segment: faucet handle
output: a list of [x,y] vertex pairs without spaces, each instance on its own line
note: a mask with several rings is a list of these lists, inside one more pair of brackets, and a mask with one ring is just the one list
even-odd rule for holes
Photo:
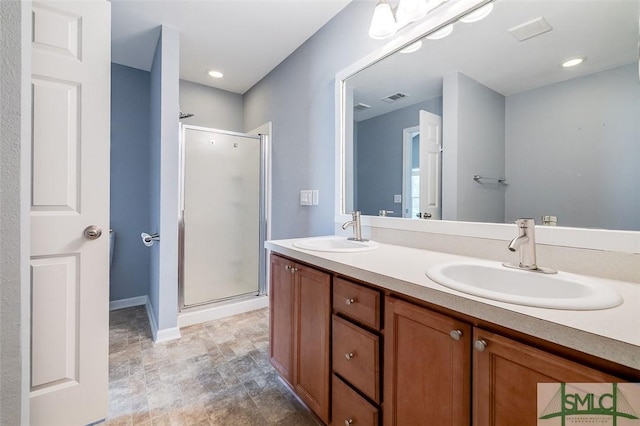
[[513,222],[520,228],[530,228],[534,226],[536,221],[532,218],[520,218]]

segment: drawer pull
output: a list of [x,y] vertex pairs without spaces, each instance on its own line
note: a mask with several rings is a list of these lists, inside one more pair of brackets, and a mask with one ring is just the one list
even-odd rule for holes
[[474,348],[479,352],[480,352],[484,351],[487,346],[487,342],[484,340],[476,340],[474,343]]
[[461,330],[454,330],[449,333],[452,339],[458,341],[459,341],[463,334]]
[[345,301],[346,305],[351,305],[356,303],[356,299],[352,298],[347,298]]
[[349,361],[354,358],[355,355],[352,353],[349,353],[345,354],[345,357],[347,361]]
[[352,419],[348,419],[344,421],[344,425],[347,426],[349,426],[353,424],[353,420]]

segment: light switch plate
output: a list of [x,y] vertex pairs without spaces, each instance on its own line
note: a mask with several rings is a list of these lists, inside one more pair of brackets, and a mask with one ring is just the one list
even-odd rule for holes
[[394,203],[401,203],[402,201],[402,195],[400,194],[394,194]]
[[312,205],[317,206],[319,203],[319,190],[313,190],[312,193]]
[[312,190],[301,190],[300,193],[300,205],[305,206],[311,206],[312,204]]

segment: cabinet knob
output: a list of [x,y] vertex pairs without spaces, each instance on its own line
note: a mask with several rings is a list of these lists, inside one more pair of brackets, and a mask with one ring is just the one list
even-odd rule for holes
[[349,426],[353,424],[353,420],[352,419],[348,419],[344,421],[344,425],[347,426]]
[[461,330],[452,330],[449,334],[453,340],[459,341],[463,334]]
[[346,298],[345,301],[346,305],[351,305],[356,303],[356,299],[354,298]]
[[487,346],[487,342],[484,340],[476,340],[474,343],[474,347],[477,351],[481,352],[484,351]]
[[292,267],[289,265],[285,265],[284,268],[285,270],[290,271]]
[[350,361],[353,357],[354,359],[354,354],[352,353],[348,353],[344,355],[346,356],[345,357],[347,361]]

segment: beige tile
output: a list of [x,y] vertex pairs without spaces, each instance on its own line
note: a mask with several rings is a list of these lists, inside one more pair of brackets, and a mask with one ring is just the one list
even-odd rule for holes
[[181,340],[158,344],[152,342],[145,309],[137,307],[112,312],[110,320],[110,406],[106,425],[235,426],[293,425],[302,426],[318,424],[281,382],[268,361],[268,308],[181,329]]

